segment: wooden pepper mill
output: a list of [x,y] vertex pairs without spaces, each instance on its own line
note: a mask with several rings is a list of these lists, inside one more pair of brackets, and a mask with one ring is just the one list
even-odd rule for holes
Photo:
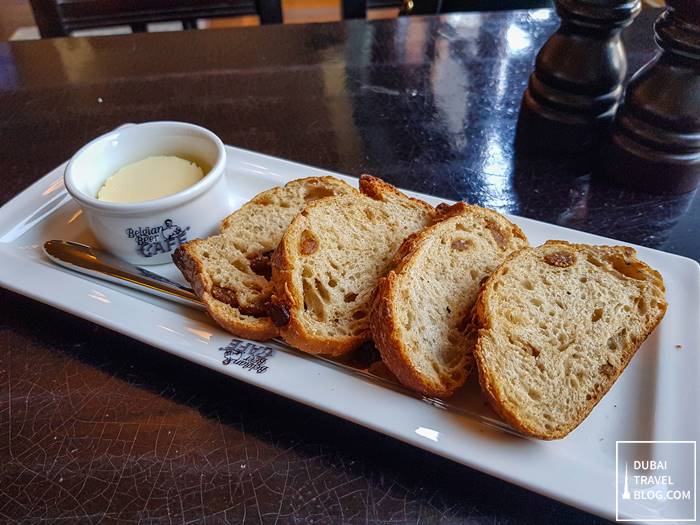
[[623,103],[616,116],[610,142],[600,159],[600,171],[609,178],[639,189],[653,193],[679,194],[691,191],[700,184],[700,0],[668,0],[668,9],[658,17],[654,25],[655,39],[661,49],[655,58],[633,76],[628,85]]
[[541,151],[580,151],[591,149],[608,130],[623,91],[623,84],[627,70],[627,61],[620,35],[622,29],[631,23],[641,9],[641,0],[555,0],[556,8],[561,20],[560,28],[549,39],[538,53],[535,68],[523,97],[519,119],[516,140],[519,149]]

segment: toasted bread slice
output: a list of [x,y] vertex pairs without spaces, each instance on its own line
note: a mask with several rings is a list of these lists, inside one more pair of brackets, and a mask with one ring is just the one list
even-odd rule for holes
[[437,397],[449,397],[465,382],[472,368],[476,333],[472,321],[472,312],[482,282],[514,251],[527,246],[527,240],[520,228],[495,211],[463,203],[457,203],[444,211],[436,223],[409,237],[400,249],[398,264],[378,285],[370,318],[372,336],[384,362],[402,384],[425,395]]
[[480,328],[475,354],[481,385],[496,412],[520,432],[541,439],[557,439],[565,436],[580,424],[615,382],[642,343],[662,319],[667,307],[663,280],[660,274],[636,258],[634,250],[628,247],[573,244],[562,241],[550,241],[540,247],[523,249],[515,253],[495,271],[485,284],[476,305],[477,322]]
[[278,330],[267,315],[266,307],[272,292],[270,258],[290,222],[309,203],[324,197],[346,194],[359,195],[359,192],[341,180],[331,177],[296,179],[282,187],[276,187],[259,194],[223,221],[220,234],[206,239],[198,239],[185,243],[174,252],[173,259],[198,296],[203,300],[209,313],[217,323],[232,334],[249,339],[263,340],[278,336]]
[[409,198],[390,185],[376,178],[364,175],[360,179],[360,195],[350,194],[326,199],[310,204],[292,222],[274,254],[272,277],[275,290],[271,314],[281,329],[281,334],[288,343],[306,352],[338,356],[347,353],[370,338],[368,322],[372,294],[379,280],[391,267],[392,259],[405,238],[429,224],[435,216],[435,209],[420,200]]

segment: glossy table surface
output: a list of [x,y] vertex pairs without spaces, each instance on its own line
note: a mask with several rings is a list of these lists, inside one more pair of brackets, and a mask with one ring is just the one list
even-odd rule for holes
[[[0,45],[0,205],[67,158],[87,140],[126,121],[169,119],[195,122],[216,131],[226,143],[350,174],[373,173],[405,188],[470,202],[700,259],[700,202],[692,196],[660,197],[631,192],[591,178],[591,155],[562,157],[515,155],[512,145],[520,100],[538,48],[559,23],[552,11],[541,10],[407,18],[398,20],[67,39]],[[0,522],[287,523],[473,523],[478,524],[603,523],[592,516],[300,405],[236,382],[15,294],[0,289]],[[654,55],[651,25],[655,12],[645,11],[624,35],[632,71]]]

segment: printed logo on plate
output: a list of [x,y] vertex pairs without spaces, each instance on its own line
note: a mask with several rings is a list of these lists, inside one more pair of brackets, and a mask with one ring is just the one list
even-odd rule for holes
[[151,257],[157,254],[171,252],[182,244],[187,241],[187,231],[191,228],[188,226],[183,228],[178,225],[171,219],[166,219],[161,225],[151,226],[140,226],[126,229],[125,232],[128,238],[135,240],[137,252],[145,257]]
[[258,373],[263,373],[268,370],[267,361],[274,353],[273,349],[266,346],[247,341],[233,338],[227,346],[219,349],[224,352],[224,358],[222,362],[225,365],[233,365]]

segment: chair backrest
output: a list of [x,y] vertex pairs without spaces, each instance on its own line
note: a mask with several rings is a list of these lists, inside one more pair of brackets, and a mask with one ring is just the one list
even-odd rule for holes
[[383,8],[400,7],[402,4],[402,0],[341,0],[342,15],[343,19],[347,19],[366,18],[367,13],[367,9],[378,8]]
[[553,3],[552,0],[404,0],[400,12],[403,15],[417,15],[436,14],[454,12],[501,11],[505,10],[532,9],[552,7]]
[[185,29],[196,29],[196,20],[202,18],[230,17],[248,15],[259,15],[262,24],[282,22],[281,0],[48,0],[30,0],[36,23],[42,37],[66,36],[73,30],[123,25],[130,25],[134,31],[145,31],[147,23],[171,21],[182,21]]
[[401,15],[418,14],[436,14],[459,11],[488,11],[522,9],[529,9],[545,7],[551,7],[553,0],[342,0],[342,8],[343,18],[366,18],[367,9],[377,8],[400,7]]

